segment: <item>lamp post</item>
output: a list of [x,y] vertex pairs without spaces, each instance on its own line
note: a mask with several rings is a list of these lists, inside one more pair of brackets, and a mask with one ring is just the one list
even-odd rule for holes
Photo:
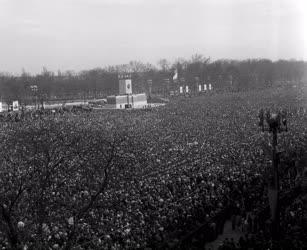
[[37,98],[38,86],[36,85],[30,85],[30,88],[32,92],[35,97],[35,109],[37,109]]
[[151,99],[152,87],[152,79],[148,79],[147,82],[148,89],[149,99]]
[[[268,110],[265,115],[262,108],[259,113],[259,125],[262,129],[262,131],[269,131],[272,135],[272,170],[273,172],[268,185],[268,196],[271,210],[272,222],[272,235],[274,240],[278,240],[279,236],[280,217],[279,214],[280,213],[279,208],[279,188],[280,190],[279,182],[279,178],[278,163],[279,159],[277,151],[277,134],[288,130],[287,125],[287,121],[285,113],[283,114],[280,112],[271,114]],[[264,125],[266,120],[267,126]]]
[[170,88],[169,84],[170,86],[170,79],[168,78],[166,78],[162,81],[164,81],[164,97],[167,97],[169,94]]

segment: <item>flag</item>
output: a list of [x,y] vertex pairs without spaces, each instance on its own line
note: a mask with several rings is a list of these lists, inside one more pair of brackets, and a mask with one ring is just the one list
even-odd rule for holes
[[174,81],[178,79],[178,70],[176,68],[174,74],[173,79]]

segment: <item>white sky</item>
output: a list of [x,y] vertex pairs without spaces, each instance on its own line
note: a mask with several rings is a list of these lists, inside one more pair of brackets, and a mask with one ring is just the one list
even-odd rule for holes
[[305,0],[164,0],[0,0],[0,71],[15,73],[20,73],[22,68],[31,73],[41,72],[43,65],[52,71],[63,70],[80,70],[109,65],[127,63],[131,60],[139,60],[156,64],[159,59],[164,58],[173,60],[179,57],[189,57],[193,54],[198,53],[216,59],[224,58],[241,59],[251,58],[288,59],[292,58],[307,60],[307,38],[305,28],[307,31],[307,5]]

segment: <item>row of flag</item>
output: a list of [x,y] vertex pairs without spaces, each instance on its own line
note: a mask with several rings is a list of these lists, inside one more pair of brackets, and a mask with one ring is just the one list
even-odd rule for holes
[[[208,84],[208,87],[207,84],[204,84],[202,89],[202,85],[200,83],[198,86],[198,90],[199,92],[203,91],[207,91],[207,90],[211,91],[213,88],[212,89],[212,84]],[[184,89],[184,86],[180,86],[179,91],[181,93],[183,93]],[[185,86],[185,93],[188,93],[189,91],[189,86]]]

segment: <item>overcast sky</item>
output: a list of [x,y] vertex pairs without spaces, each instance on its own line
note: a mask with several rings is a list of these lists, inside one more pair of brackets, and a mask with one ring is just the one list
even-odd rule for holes
[[35,73],[40,72],[44,66],[53,71],[62,70],[81,70],[110,65],[127,63],[131,60],[139,60],[156,64],[161,57],[173,60],[179,57],[189,58],[192,54],[198,53],[206,56],[210,56],[213,60],[223,58],[242,59],[249,58],[290,59],[290,58],[307,60],[307,39],[306,35],[307,25],[305,0],[163,0],[8,0],[0,0],[0,71],[15,73],[20,73],[23,67],[28,72]]

